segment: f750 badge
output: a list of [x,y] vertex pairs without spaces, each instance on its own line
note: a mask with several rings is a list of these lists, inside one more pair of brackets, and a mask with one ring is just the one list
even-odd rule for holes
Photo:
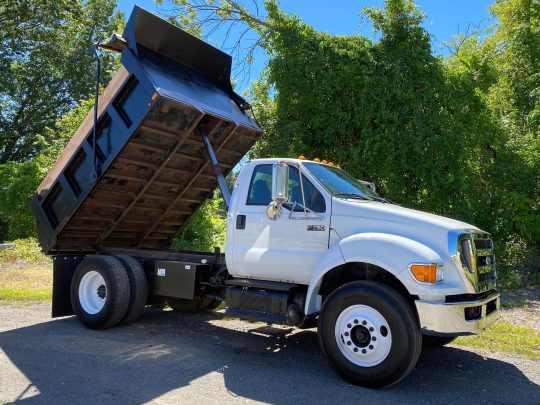
[[310,231],[325,231],[325,226],[323,225],[307,225],[307,230]]

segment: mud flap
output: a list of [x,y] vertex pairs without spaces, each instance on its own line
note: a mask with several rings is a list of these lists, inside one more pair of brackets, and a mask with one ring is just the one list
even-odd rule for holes
[[72,315],[74,314],[70,296],[70,290],[72,278],[77,267],[86,256],[76,256],[71,255],[67,256],[53,256],[53,285],[52,308],[52,318],[63,316]]

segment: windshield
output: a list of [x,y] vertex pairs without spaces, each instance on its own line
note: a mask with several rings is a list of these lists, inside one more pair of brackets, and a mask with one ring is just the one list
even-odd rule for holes
[[302,163],[317,179],[328,191],[336,197],[347,198],[353,198],[375,200],[380,200],[381,198],[369,188],[356,179],[348,173],[335,167],[311,162]]

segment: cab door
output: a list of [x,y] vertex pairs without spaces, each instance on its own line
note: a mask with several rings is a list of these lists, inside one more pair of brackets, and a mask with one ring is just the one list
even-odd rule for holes
[[293,203],[303,203],[298,168],[290,166],[289,201],[284,207],[282,217],[277,220],[268,219],[266,209],[271,200],[272,164],[262,163],[254,166],[251,173],[249,187],[243,187],[238,199],[232,225],[234,234],[232,251],[233,261],[233,269],[231,273],[235,276],[269,280],[294,282],[308,285],[312,272],[328,248],[331,200],[324,190],[320,190],[303,173],[302,181],[306,206],[314,211],[305,218],[303,208]]

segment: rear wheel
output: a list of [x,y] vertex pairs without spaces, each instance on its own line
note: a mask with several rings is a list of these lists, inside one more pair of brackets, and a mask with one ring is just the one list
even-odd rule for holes
[[359,281],[346,284],[332,293],[323,304],[318,325],[319,341],[328,360],[337,373],[354,384],[370,387],[386,387],[396,383],[408,375],[415,365],[421,352],[421,336],[415,316],[410,306],[398,292],[387,286],[369,281]]
[[427,346],[436,347],[442,347],[453,342],[453,341],[457,339],[457,337],[453,336],[439,336],[423,335],[422,340],[423,338],[423,344]]
[[110,256],[91,256],[81,261],[74,274],[71,285],[71,299],[74,312],[81,323],[88,328],[97,329],[105,329],[117,325],[124,317],[127,311],[130,299],[129,279],[125,269],[120,261]]
[[122,263],[128,276],[130,291],[130,299],[126,313],[120,324],[125,325],[130,323],[136,320],[142,316],[148,296],[148,289],[149,287],[146,275],[140,263],[132,257],[127,255],[119,255],[113,256]]
[[[196,296],[193,300],[181,299],[171,300],[166,301],[169,305],[175,312],[184,313],[195,313],[200,312],[206,309],[215,304],[215,299],[207,297],[202,297]],[[216,307],[219,306],[219,301],[218,304]],[[215,308],[209,308],[214,309]]]

